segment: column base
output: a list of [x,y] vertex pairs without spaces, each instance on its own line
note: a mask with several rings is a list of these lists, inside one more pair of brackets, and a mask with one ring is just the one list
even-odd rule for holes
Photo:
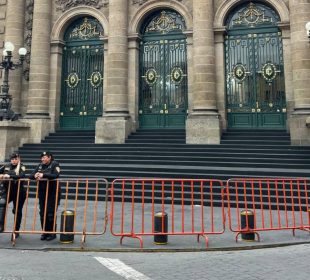
[[295,112],[291,115],[290,122],[290,130],[291,144],[294,145],[305,145],[310,146],[310,112],[305,113],[301,112],[300,113]]
[[125,143],[125,141],[131,132],[132,126],[131,118],[128,116],[106,116],[97,119],[96,124],[96,132],[95,143],[98,144],[106,143],[119,144]]
[[29,124],[30,128],[29,137],[27,142],[30,143],[41,143],[41,142],[51,131],[51,121],[49,117],[41,118],[36,118],[38,117],[33,118],[29,116],[24,117],[26,118],[21,119],[21,122],[25,122]]
[[186,122],[186,144],[220,144],[220,134],[221,136],[219,116],[217,113],[211,114],[206,114],[202,113],[198,114],[193,112],[188,118]]
[[0,121],[0,161],[5,161],[5,159],[8,159],[10,154],[15,151],[22,145],[28,141],[29,134],[30,130],[30,126],[29,124],[18,121]]

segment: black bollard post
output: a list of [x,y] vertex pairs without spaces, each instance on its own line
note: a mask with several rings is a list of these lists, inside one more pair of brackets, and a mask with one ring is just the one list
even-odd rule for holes
[[[67,211],[62,211],[61,218],[61,222],[60,231],[63,232],[73,232],[74,228],[74,218],[75,214],[74,211],[70,210],[65,210]],[[68,234],[64,233],[61,233],[60,236],[60,242],[63,243],[73,243],[74,239],[74,234],[72,233]]]
[[[168,217],[167,213],[163,212],[156,212],[154,218],[154,232],[156,233],[160,232],[161,233],[167,233],[168,231]],[[158,235],[154,235],[154,243],[157,245],[166,245],[168,241],[168,235],[166,234],[162,234]]]
[[[241,229],[254,229],[254,215],[253,211],[249,210],[244,210],[242,211],[241,212]],[[241,235],[242,240],[249,241],[254,241],[255,239],[255,233],[253,232],[242,232]]]

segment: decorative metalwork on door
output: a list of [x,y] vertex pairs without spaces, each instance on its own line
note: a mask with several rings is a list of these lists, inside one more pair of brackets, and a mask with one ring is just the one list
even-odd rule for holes
[[139,107],[139,117],[140,127],[145,128],[184,128],[187,114],[187,50],[186,39],[182,32],[185,27],[182,17],[176,13],[171,11],[161,11],[151,17],[143,29],[143,37],[140,49],[140,84]]
[[103,75],[104,53],[103,44],[100,38],[103,34],[103,30],[98,21],[92,18],[83,18],[74,23],[65,34],[66,45],[63,51],[62,84],[60,116],[60,128],[70,130],[78,129],[91,130],[95,129],[95,123],[97,118],[102,115],[103,107]]
[[275,24],[279,21],[279,17],[268,7],[258,4],[251,3],[239,8],[236,12],[229,20],[229,28],[228,35],[225,41],[226,69],[226,100],[228,128],[238,128],[285,129],[286,115],[285,87],[284,74],[282,36]]

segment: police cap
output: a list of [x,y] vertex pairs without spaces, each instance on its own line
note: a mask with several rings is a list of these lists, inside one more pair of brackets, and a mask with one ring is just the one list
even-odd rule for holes
[[17,153],[13,153],[10,155],[10,159],[18,158],[21,156]]
[[45,151],[41,153],[41,157],[45,156],[52,157],[52,153],[49,151]]

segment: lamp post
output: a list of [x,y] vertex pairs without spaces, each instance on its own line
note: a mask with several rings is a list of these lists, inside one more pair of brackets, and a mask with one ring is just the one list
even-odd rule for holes
[[307,32],[307,36],[310,41],[310,22],[307,22],[305,26]]
[[25,48],[19,48],[19,61],[15,62],[12,61],[12,53],[14,50],[14,45],[10,42],[6,42],[4,46],[2,61],[0,63],[0,69],[4,69],[3,83],[1,87],[0,102],[0,121],[5,120],[11,120],[13,121],[18,119],[18,115],[14,113],[15,112],[11,109],[12,103],[12,97],[9,93],[9,70],[14,70],[19,67],[21,67],[25,58],[27,51]]

